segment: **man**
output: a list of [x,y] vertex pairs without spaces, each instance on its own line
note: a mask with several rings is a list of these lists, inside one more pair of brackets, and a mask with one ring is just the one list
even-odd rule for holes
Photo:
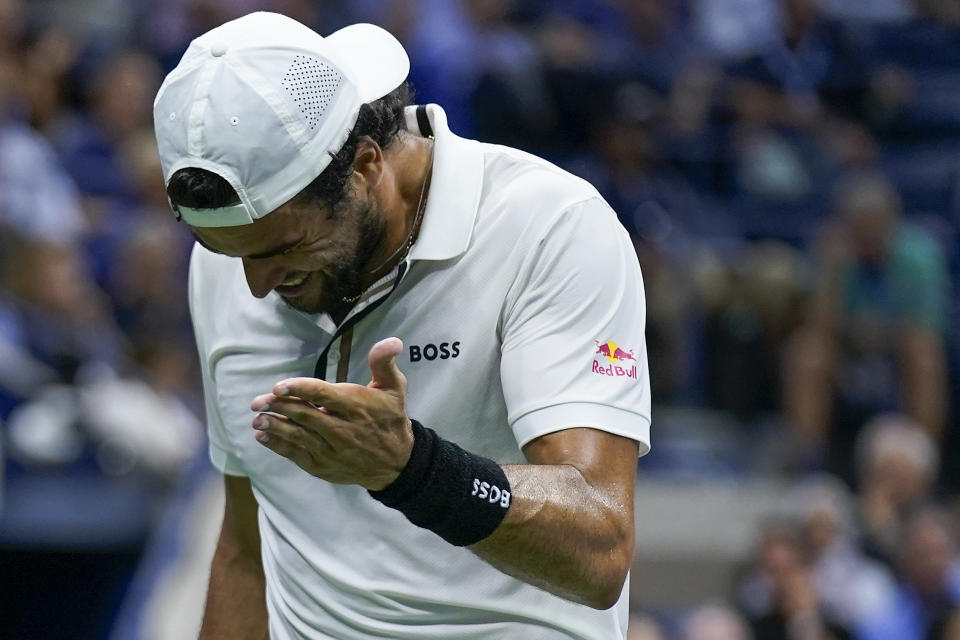
[[960,556],[957,551],[957,525],[950,513],[936,506],[928,505],[918,509],[907,519],[897,552],[896,567],[898,574],[898,585],[891,604],[877,615],[862,624],[858,636],[867,640],[894,640],[917,638],[956,637],[935,635],[931,632],[960,607]]
[[204,377],[212,461],[225,474],[226,501],[201,638],[582,638],[623,638],[627,613],[627,575],[633,551],[633,487],[637,454],[649,450],[649,402],[641,277],[628,236],[593,187],[530,155],[455,137],[437,106],[406,108],[407,56],[395,38],[373,25],[352,25],[324,39],[292,19],[260,12],[223,25],[196,39],[161,88],[155,103],[155,123],[170,203],[199,240],[191,262],[190,301]]
[[825,463],[828,469],[854,485],[854,446],[863,425],[878,413],[902,412],[921,425],[935,442],[940,442],[949,407],[949,380],[947,340],[951,283],[947,263],[937,239],[929,231],[906,218],[899,193],[881,172],[856,172],[840,180],[834,196],[834,217],[826,224],[821,242],[818,270],[808,317],[788,342],[783,369],[784,412],[796,434],[798,454],[813,464]]

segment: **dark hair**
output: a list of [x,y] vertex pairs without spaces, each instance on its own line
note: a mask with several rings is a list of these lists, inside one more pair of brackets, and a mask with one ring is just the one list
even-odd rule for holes
[[[411,104],[413,91],[407,82],[385,96],[361,106],[356,124],[349,134],[347,140],[338,152],[332,154],[331,162],[316,178],[294,197],[309,203],[320,203],[333,208],[344,199],[348,180],[353,171],[357,141],[363,136],[369,137],[384,149],[390,146],[404,126],[404,108]],[[176,172],[171,178],[167,187],[167,194],[173,204],[199,209],[224,207],[239,204],[239,196],[225,179],[213,172],[195,167],[187,167]]]

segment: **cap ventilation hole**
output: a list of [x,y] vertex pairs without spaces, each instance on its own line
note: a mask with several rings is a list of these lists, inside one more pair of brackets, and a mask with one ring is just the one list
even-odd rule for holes
[[314,130],[322,119],[332,100],[341,86],[343,79],[342,74],[322,60],[304,55],[297,55],[292,62],[281,83],[295,103],[300,109],[309,129]]

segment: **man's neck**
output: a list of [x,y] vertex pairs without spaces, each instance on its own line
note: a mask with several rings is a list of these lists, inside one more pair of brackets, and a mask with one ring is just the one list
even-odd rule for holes
[[415,242],[423,223],[430,187],[433,156],[433,141],[408,134],[401,134],[401,138],[396,141],[393,148],[384,153],[384,161],[389,165],[395,186],[383,195],[386,202],[383,210],[387,227],[386,258],[377,258],[370,271],[363,275],[362,284],[364,290],[389,273],[405,258],[410,247]]

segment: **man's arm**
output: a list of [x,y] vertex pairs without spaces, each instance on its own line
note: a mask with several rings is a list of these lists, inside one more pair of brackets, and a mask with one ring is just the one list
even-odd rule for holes
[[511,505],[505,518],[492,535],[469,548],[503,572],[560,596],[599,609],[609,608],[617,602],[632,561],[634,540],[633,496],[638,442],[594,429],[576,428],[556,432],[537,438],[524,447],[525,456],[533,464],[503,466],[512,490]]
[[[618,600],[633,554],[633,492],[637,455],[636,441],[593,429],[579,428],[554,432],[531,441],[523,450],[532,465],[510,465],[503,467],[510,485],[510,509],[492,534],[470,547],[480,556],[504,572],[563,597],[597,608],[608,608]],[[373,379],[369,385],[333,384],[311,378],[294,378],[277,383],[274,393],[256,397],[251,406],[258,413],[253,424],[258,442],[295,462],[307,472],[332,482],[359,485],[378,492],[394,482],[411,458],[414,436],[404,405],[406,381],[393,360],[403,347],[400,341],[392,337],[372,347],[369,358]]]
[[225,475],[226,504],[221,532],[212,562],[210,580],[200,640],[262,640],[268,637],[263,568],[260,553],[260,539],[257,520],[258,509],[248,478]]

